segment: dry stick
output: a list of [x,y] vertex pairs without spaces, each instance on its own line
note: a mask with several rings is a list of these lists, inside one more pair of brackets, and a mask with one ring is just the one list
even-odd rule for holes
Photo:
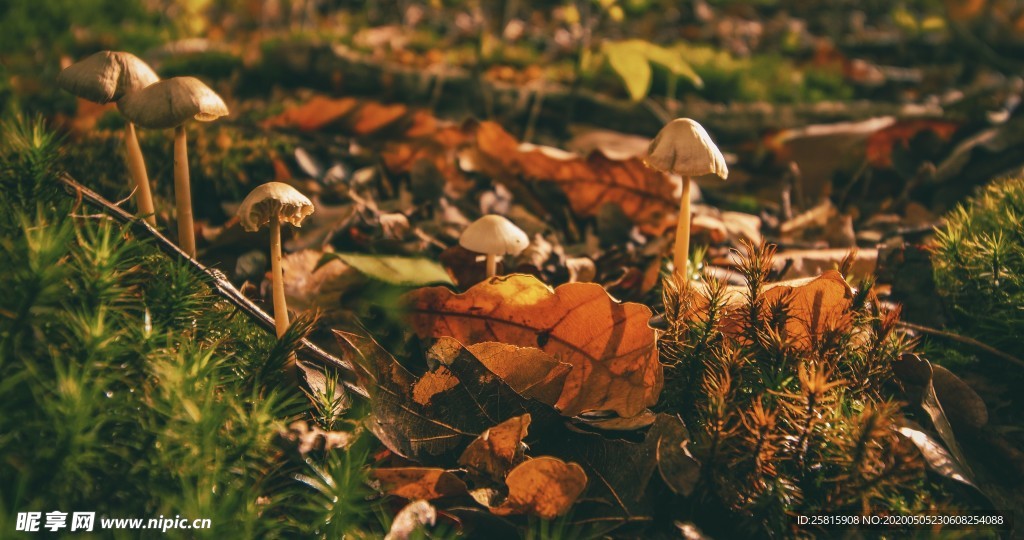
[[904,321],[899,321],[898,326],[911,330],[956,341],[976,348],[1014,364],[1020,367],[1024,368],[1024,361],[1014,356],[999,350],[974,339],[954,333],[941,330]]
[[[119,223],[128,224],[136,234],[149,236],[155,239],[157,247],[167,255],[185,260],[194,268],[207,276],[212,282],[214,290],[261,326],[268,330],[276,330],[275,320],[251,300],[245,296],[231,283],[220,276],[218,272],[207,267],[191,257],[161,233],[144,221],[138,220],[97,193],[79,183],[65,173],[60,179],[70,193],[76,197],[104,210]],[[323,366],[338,368],[350,374],[354,374],[353,365],[329,353],[316,345],[306,338],[299,340],[301,347],[299,351]],[[367,392],[355,383],[345,381],[345,386],[362,396],[367,397]]]

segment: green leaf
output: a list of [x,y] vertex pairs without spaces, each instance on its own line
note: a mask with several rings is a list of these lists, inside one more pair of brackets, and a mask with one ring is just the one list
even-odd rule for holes
[[610,67],[622,78],[633,101],[638,101],[644,98],[647,94],[651,85],[652,71],[647,58],[640,49],[633,45],[633,40],[620,42],[607,42],[604,46],[604,51],[607,56]]
[[641,41],[645,53],[650,62],[663,66],[672,74],[678,77],[682,77],[688,79],[696,88],[703,88],[703,82],[701,78],[689,63],[684,60],[682,54],[677,50],[671,50],[649,42]]
[[438,263],[430,259],[383,255],[377,255],[342,253],[325,253],[317,264],[317,268],[334,259],[338,259],[367,276],[390,284],[414,287],[437,284],[453,284],[450,277],[444,268]]

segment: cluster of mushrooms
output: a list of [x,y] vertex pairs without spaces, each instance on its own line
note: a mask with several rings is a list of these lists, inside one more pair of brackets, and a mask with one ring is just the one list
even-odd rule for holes
[[[196,257],[195,235],[193,222],[185,124],[190,120],[208,122],[229,114],[228,109],[221,97],[195,77],[177,77],[161,80],[150,66],[136,56],[125,52],[101,51],[62,70],[57,79],[58,86],[81,98],[101,104],[114,102],[127,121],[125,136],[127,159],[138,215],[151,226],[156,227],[156,215],[148,176],[135,129],[136,125],[149,129],[174,129],[174,186],[179,246],[189,257]],[[238,211],[239,222],[246,231],[254,232],[267,223],[270,229],[273,302],[276,331],[280,338],[289,326],[281,264],[281,242],[280,227],[282,222],[297,226],[315,210],[312,202],[293,187],[279,182],[271,182],[255,188],[244,200]]]
[[[149,129],[174,129],[174,186],[179,247],[192,258],[196,255],[191,199],[185,125],[190,120],[209,122],[230,113],[221,97],[200,80],[192,77],[177,77],[161,80],[150,66],[136,56],[125,52],[102,51],[64,69],[57,78],[58,85],[76,96],[101,104],[114,102],[127,121],[125,136],[127,159],[138,215],[154,228],[157,224],[149,179],[135,129],[136,125]],[[693,120],[681,118],[668,123],[650,144],[645,162],[654,169],[682,176],[683,187],[674,254],[675,272],[686,273],[690,230],[690,177],[709,174],[727,177],[728,171],[724,158],[703,128]],[[297,227],[315,210],[312,202],[293,187],[279,182],[269,182],[254,189],[244,200],[238,210],[240,225],[252,233],[269,224],[274,318],[277,336],[283,336],[289,325],[281,262],[281,224],[288,223]],[[468,227],[459,239],[460,246],[484,256],[487,277],[496,276],[498,258],[521,253],[531,243],[526,233],[504,217],[494,214],[483,216]],[[294,357],[289,368],[294,372]]]

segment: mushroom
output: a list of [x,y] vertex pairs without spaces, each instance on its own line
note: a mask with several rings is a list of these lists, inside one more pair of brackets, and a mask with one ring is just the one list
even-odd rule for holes
[[314,206],[308,198],[290,185],[279,182],[268,182],[254,189],[242,202],[237,213],[241,225],[247,232],[255,232],[262,226],[269,223],[270,237],[270,257],[272,276],[273,304],[276,330],[279,338],[288,329],[289,321],[285,295],[281,259],[281,222],[287,222],[299,228],[304,219],[314,212]]
[[194,257],[196,252],[191,203],[185,122],[191,119],[202,121],[212,121],[229,113],[226,104],[213,90],[196,78],[190,77],[174,77],[153,84],[137,92],[131,93],[118,102],[118,107],[128,119],[143,127],[157,129],[175,128],[174,157],[174,172],[179,244],[185,252]]
[[[159,81],[159,77],[144,61],[129,52],[101,51],[64,69],[57,77],[56,82],[63,89],[81,98],[101,104],[119,101],[125,96]],[[150,225],[156,226],[155,213],[147,172],[137,136],[134,123],[129,119],[125,129],[125,141],[129,171],[134,183],[136,203],[138,211]]]
[[468,226],[459,239],[460,246],[469,250],[486,255],[486,265],[487,277],[493,277],[496,273],[496,256],[509,254],[518,255],[530,244],[529,239],[525,232],[506,218],[495,214],[490,214],[482,217]]
[[645,163],[650,167],[668,174],[682,175],[682,192],[680,212],[678,220],[674,252],[674,264],[676,273],[686,274],[687,270],[691,212],[690,207],[690,177],[710,174],[714,174],[725,180],[728,175],[728,169],[722,154],[701,125],[692,119],[680,118],[672,121],[663,128],[649,145]]

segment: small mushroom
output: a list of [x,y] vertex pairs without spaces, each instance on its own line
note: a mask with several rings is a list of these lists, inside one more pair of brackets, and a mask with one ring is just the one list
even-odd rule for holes
[[[159,81],[159,77],[145,62],[134,55],[125,52],[101,51],[64,69],[57,77],[56,82],[63,89],[81,98],[102,104],[120,100],[125,96]],[[125,130],[125,141],[129,171],[134,182],[136,203],[138,211],[150,225],[156,226],[154,206],[146,168],[137,137],[134,123],[129,118]]]
[[459,239],[459,243],[463,248],[486,255],[486,265],[487,277],[493,277],[496,273],[496,256],[517,255],[523,251],[529,244],[529,239],[525,232],[503,216],[490,214],[482,217],[468,226]]
[[287,222],[299,228],[303,220],[314,212],[314,206],[308,198],[291,186],[278,182],[269,182],[254,189],[242,202],[237,213],[241,225],[247,232],[255,232],[262,226],[269,223],[270,237],[270,255],[273,305],[276,331],[278,337],[283,336],[289,325],[289,318],[284,288],[283,274],[281,262],[282,255],[281,242],[281,222]]
[[219,95],[198,79],[191,77],[174,77],[151,85],[139,91],[128,95],[118,103],[118,107],[128,119],[145,128],[158,129],[175,128],[174,157],[174,172],[179,244],[185,252],[194,257],[196,252],[192,213],[185,122],[191,119],[207,122],[229,114],[227,107]]
[[674,252],[674,264],[676,273],[686,274],[687,270],[691,212],[690,207],[690,177],[710,174],[714,174],[725,180],[728,175],[728,169],[722,154],[701,125],[692,119],[680,118],[672,121],[663,128],[649,145],[645,163],[650,167],[668,174],[682,175],[682,192],[680,212],[678,220]]

